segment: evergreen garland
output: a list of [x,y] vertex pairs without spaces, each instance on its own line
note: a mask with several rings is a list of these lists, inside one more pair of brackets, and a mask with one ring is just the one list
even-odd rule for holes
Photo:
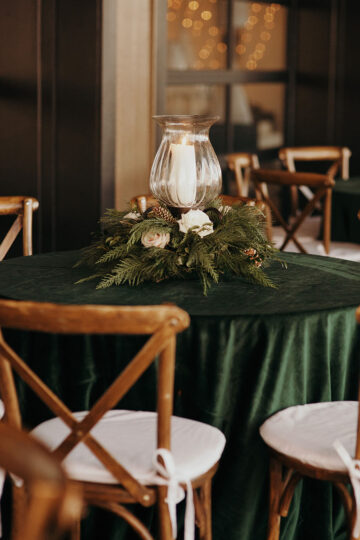
[[[223,208],[221,200],[217,199],[204,211],[213,225],[213,232],[200,236],[200,232],[206,229],[206,225],[201,228],[192,227],[185,233],[180,231],[178,220],[172,217],[170,209],[162,206],[161,210],[149,209],[141,215],[136,207],[130,212],[120,212],[113,209],[107,210],[101,221],[105,230],[92,245],[83,250],[81,259],[77,264],[91,267],[96,271],[91,275],[77,283],[91,279],[100,279],[96,287],[100,289],[115,285],[129,284],[135,286],[147,281],[159,282],[168,278],[185,279],[197,275],[201,282],[205,295],[213,282],[217,283],[222,275],[233,274],[243,276],[252,282],[269,287],[275,286],[262,270],[275,255],[276,250],[266,239],[264,233],[264,214],[255,206],[238,205]],[[165,247],[145,247],[142,241],[148,235],[161,235]]]

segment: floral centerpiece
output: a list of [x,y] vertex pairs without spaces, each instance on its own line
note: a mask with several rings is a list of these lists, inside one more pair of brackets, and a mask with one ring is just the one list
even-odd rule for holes
[[95,273],[84,279],[98,279],[97,288],[126,284],[137,285],[147,281],[159,282],[166,279],[183,279],[196,277],[200,279],[205,295],[212,282],[218,282],[222,276],[234,274],[246,277],[249,281],[270,287],[274,285],[263,270],[276,251],[269,243],[263,234],[264,216],[257,207],[243,205],[223,206],[221,199],[216,199],[204,210],[194,209],[180,215],[179,220],[175,217],[173,211],[165,205],[149,207],[143,214],[136,206],[129,211],[108,210],[101,221],[104,226],[104,231],[93,245],[84,249],[80,263],[86,264],[95,269]]
[[135,207],[128,211],[108,210],[102,221],[104,232],[94,244],[83,251],[81,263],[85,263],[97,269],[89,278],[99,278],[98,288],[124,284],[137,285],[146,281],[158,282],[170,278],[183,279],[197,276],[200,280],[205,294],[211,284],[227,274],[241,275],[254,282],[269,286],[274,286],[262,270],[275,251],[263,234],[264,216],[258,208],[244,205],[224,206],[217,197],[221,189],[221,171],[219,162],[209,139],[209,129],[218,118],[203,116],[160,116],[155,118],[163,130],[162,140],[154,160],[150,176],[150,189],[157,203],[148,209]]

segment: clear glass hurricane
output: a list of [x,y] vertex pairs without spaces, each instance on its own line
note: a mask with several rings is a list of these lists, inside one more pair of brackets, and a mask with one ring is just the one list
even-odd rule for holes
[[221,170],[218,159],[209,140],[209,128],[220,118],[200,115],[191,116],[185,115],[174,115],[172,116],[155,116],[154,118],[163,130],[162,140],[153,163],[150,175],[150,189],[155,198],[171,207],[176,207],[184,211],[193,208],[205,208],[208,203],[219,195],[222,183]]

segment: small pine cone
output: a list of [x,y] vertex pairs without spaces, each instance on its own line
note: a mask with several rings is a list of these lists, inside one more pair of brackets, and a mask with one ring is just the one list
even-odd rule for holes
[[248,256],[253,257],[255,256],[257,252],[256,253],[256,249],[252,248],[250,248],[245,250],[244,249],[244,254],[246,254]]
[[160,206],[154,206],[149,213],[149,214],[162,219],[166,221],[171,223],[175,223],[176,221],[172,214],[171,213],[167,208]]

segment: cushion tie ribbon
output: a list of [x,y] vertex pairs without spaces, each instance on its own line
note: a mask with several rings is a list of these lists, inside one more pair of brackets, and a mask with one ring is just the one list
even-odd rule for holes
[[[156,471],[162,478],[164,484],[168,486],[167,497],[165,501],[168,505],[173,537],[177,539],[177,526],[176,505],[185,498],[185,491],[180,484],[185,484],[187,492],[184,527],[184,540],[194,540],[195,514],[192,486],[189,478],[180,477],[177,473],[173,456],[170,451],[161,448],[156,450],[153,461]],[[161,458],[161,463],[158,458]]]

